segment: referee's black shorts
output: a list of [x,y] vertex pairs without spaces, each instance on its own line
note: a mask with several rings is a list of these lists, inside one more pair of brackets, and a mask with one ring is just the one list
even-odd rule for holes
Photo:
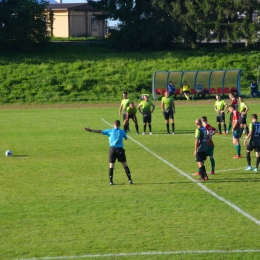
[[124,163],[122,162],[126,162],[126,158],[125,151],[123,148],[110,147],[109,152],[109,163],[115,163],[116,159],[118,159],[118,161]]

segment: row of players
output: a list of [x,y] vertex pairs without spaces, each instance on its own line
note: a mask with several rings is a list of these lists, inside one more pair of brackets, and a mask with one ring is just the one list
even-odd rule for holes
[[[228,106],[225,101],[221,99],[220,95],[216,94],[216,99],[214,107],[216,114],[216,119],[218,126],[218,131],[207,123],[207,118],[205,117],[196,120],[196,124],[200,130],[196,130],[195,153],[199,168],[195,175],[201,175],[200,180],[208,180],[203,161],[200,156],[198,151],[202,150],[205,142],[207,149],[206,156],[202,155],[203,158],[209,156],[211,164],[211,174],[215,174],[215,163],[213,155],[214,149],[214,144],[212,140],[212,137],[215,133],[222,134],[222,125],[226,136],[232,129],[233,137],[233,143],[237,154],[232,158],[237,159],[242,158],[241,153],[240,138],[245,130],[246,136],[243,144],[246,145],[246,141],[251,137],[246,154],[248,165],[247,170],[252,170],[250,152],[254,149],[256,153],[256,166],[253,171],[258,171],[259,162],[260,142],[260,125],[257,121],[257,115],[253,114],[251,117],[252,122],[248,128],[246,119],[249,108],[247,104],[243,101],[243,97],[239,95],[239,104],[233,93],[229,93],[229,97],[231,101],[231,105]],[[139,134],[139,129],[136,114],[138,109],[143,117],[143,134],[146,134],[146,126],[148,123],[150,134],[152,134],[151,115],[155,108],[154,104],[149,100],[149,95],[143,95],[143,100],[136,109],[134,103],[129,101],[129,100],[125,91],[119,109],[119,114],[120,116],[123,109],[124,130],[129,132],[129,119],[131,119],[135,122],[136,133]],[[167,91],[161,101],[161,107],[166,123],[167,134],[170,134],[169,127],[169,120],[171,120],[172,134],[175,134],[174,129],[174,115],[176,111],[173,98]],[[226,127],[225,118],[225,113],[226,109],[230,115],[228,128]],[[200,139],[206,135],[200,134],[202,130],[207,132],[206,133],[207,138],[202,140]]]

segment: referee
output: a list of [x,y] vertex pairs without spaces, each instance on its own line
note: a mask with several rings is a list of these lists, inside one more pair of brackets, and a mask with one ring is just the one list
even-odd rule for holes
[[114,127],[106,130],[95,130],[88,128],[90,127],[85,127],[85,130],[89,132],[99,133],[105,135],[109,137],[110,150],[109,148],[109,177],[110,185],[114,185],[113,180],[113,175],[114,167],[116,159],[118,159],[118,161],[122,163],[122,165],[124,168],[130,184],[133,184],[131,177],[130,170],[128,166],[127,165],[125,151],[123,148],[123,139],[127,140],[127,136],[124,130],[120,129],[120,122],[121,121],[117,120],[114,123]]

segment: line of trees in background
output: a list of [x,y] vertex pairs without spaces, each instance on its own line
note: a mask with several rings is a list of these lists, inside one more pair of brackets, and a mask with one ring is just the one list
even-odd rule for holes
[[16,49],[23,50],[29,50],[33,49],[37,45],[42,45],[48,43],[50,40],[51,32],[50,28],[52,27],[51,24],[53,20],[53,12],[46,12],[47,8],[48,2],[44,0],[0,0],[0,48]]
[[[196,47],[196,43],[201,39],[208,41],[213,34],[219,42],[226,41],[230,44],[241,39],[245,39],[245,48],[248,48],[251,42],[258,40],[259,23],[253,20],[254,15],[258,16],[257,12],[260,10],[260,0],[97,0],[90,0],[88,1],[94,8],[105,11],[103,15],[98,16],[99,20],[108,19],[118,21],[118,28],[110,31],[110,39],[113,46],[119,49],[134,49],[138,50],[143,49],[163,49],[176,48],[179,42],[186,47]],[[243,17],[238,14],[245,14]]]

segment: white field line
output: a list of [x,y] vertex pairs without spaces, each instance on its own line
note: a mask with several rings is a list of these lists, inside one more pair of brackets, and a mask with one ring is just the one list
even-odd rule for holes
[[[110,254],[87,254],[79,256],[61,256],[32,258],[28,258],[16,259],[17,260],[57,260],[61,259],[65,260],[70,259],[96,258],[117,257],[125,257],[138,256],[169,255],[173,255],[196,254],[221,254],[244,253],[260,253],[260,249],[253,249],[249,250],[245,249],[246,250],[195,250],[177,251],[173,251],[141,252],[126,253]],[[187,174],[182,171],[150,150],[140,143],[131,137],[129,135],[128,138],[156,157],[157,158],[162,161],[181,174],[193,182],[198,185],[203,189],[210,194],[228,205],[234,209],[239,213],[250,219],[258,225],[260,225],[260,221],[251,216],[232,203],[226,200],[200,183],[199,183]],[[222,170],[225,171],[229,171],[241,169],[242,168],[234,169]],[[102,118],[101,118],[105,123],[111,126],[113,126]]]
[[128,253],[108,254],[92,254],[94,255],[89,254],[78,256],[65,256],[47,257],[35,258],[19,259],[15,259],[18,260],[48,260],[69,259],[96,258],[115,257],[122,257],[139,256],[143,256],[164,255],[174,255],[195,254],[219,254],[246,253],[260,253],[260,249],[255,249],[250,250],[229,250],[231,251],[225,250],[197,250],[177,251],[172,251],[144,252]]
[[[157,158],[175,170],[185,177],[199,186],[204,190],[209,193],[213,196],[219,200],[223,202],[235,210],[239,213],[246,217],[255,223],[260,226],[260,221],[241,209],[237,206],[231,202],[222,197],[218,195],[213,191],[208,188],[201,183],[197,181],[190,176],[189,175],[178,168],[152,151],[139,142],[132,138],[133,137],[128,136],[128,138],[140,146],[145,150],[150,153]],[[102,118],[101,118],[105,123],[111,126],[107,121]]]

